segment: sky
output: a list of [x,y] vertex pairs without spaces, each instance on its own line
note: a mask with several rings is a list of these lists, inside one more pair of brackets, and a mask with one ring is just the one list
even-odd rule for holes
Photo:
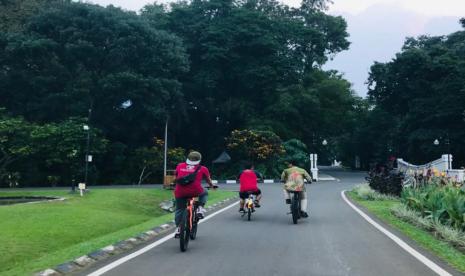
[[[432,35],[445,35],[462,29],[458,22],[461,17],[465,17],[465,0],[334,0],[329,10],[330,14],[343,16],[347,20],[351,44],[350,49],[339,54],[324,66],[325,69],[335,69],[343,73],[348,80],[353,84],[354,91],[361,96],[366,96],[367,91],[366,82],[370,67],[375,61],[386,62],[392,59],[401,48],[406,37],[425,34]],[[149,0],[89,0],[91,2],[105,6],[111,4],[130,10],[138,10],[146,4],[154,2]],[[286,4],[293,6],[298,6],[302,0],[281,0]],[[161,2],[168,2],[171,0],[162,0]]]

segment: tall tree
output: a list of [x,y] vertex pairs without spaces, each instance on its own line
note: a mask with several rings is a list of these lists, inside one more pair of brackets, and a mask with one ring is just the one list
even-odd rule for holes
[[[380,128],[379,136],[393,136],[391,139],[394,149],[398,153],[402,153],[402,157],[415,162],[425,162],[439,157],[440,153],[446,153],[449,147],[458,164],[463,164],[465,160],[465,148],[461,142],[465,137],[463,114],[463,106],[465,106],[465,31],[459,31],[446,36],[434,37],[422,36],[418,38],[411,38],[407,39],[403,48],[392,61],[385,63],[377,63],[372,66],[369,81],[370,86],[369,97],[375,107],[375,112],[384,112],[393,123],[389,128]],[[438,138],[441,145],[439,149],[435,148],[432,142]]]
[[[152,28],[135,13],[126,12],[114,7],[105,8],[94,5],[70,2],[64,2],[55,5],[30,19],[24,34],[10,35],[2,39],[1,48],[2,71],[0,73],[0,97],[5,100],[1,104],[16,114],[22,115],[29,120],[44,122],[61,120],[71,116],[88,116],[88,110],[92,108],[91,123],[101,128],[111,139],[130,144],[138,144],[150,141],[157,131],[161,132],[162,126],[172,105],[176,105],[182,100],[181,85],[177,78],[188,69],[187,58],[180,40],[173,35]],[[122,103],[129,101],[133,104],[130,108]]]

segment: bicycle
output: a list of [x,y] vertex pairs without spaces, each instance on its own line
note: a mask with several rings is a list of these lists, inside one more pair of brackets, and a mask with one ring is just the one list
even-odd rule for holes
[[[184,212],[182,221],[180,225],[179,224],[180,229],[180,233],[179,237],[180,243],[180,248],[183,253],[188,249],[189,240],[195,240],[196,238],[197,231],[200,218],[198,214],[198,210],[199,204],[195,197],[190,197],[187,202],[186,212]],[[215,189],[219,186],[213,186],[213,189]],[[211,189],[208,186],[207,189]]]
[[289,191],[289,192],[291,195],[290,213],[287,214],[292,214],[292,220],[294,224],[297,224],[299,218],[300,220],[301,216],[301,191]]
[[249,197],[246,199],[244,204],[244,208],[247,208],[245,209],[241,216],[244,217],[247,213],[247,218],[249,222],[251,219],[251,215],[254,211],[255,212],[255,203],[256,198],[255,194],[249,192]]

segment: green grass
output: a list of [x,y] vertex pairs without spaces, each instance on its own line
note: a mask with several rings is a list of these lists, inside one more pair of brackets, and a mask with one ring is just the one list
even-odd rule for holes
[[[50,202],[4,206],[0,207],[0,275],[26,275],[67,261],[91,252],[105,246],[138,234],[173,219],[173,215],[160,209],[158,205],[161,201],[172,198],[172,192],[158,189],[95,189],[83,197],[69,194],[65,191],[52,190],[46,191],[24,191],[16,192],[1,191],[0,196],[18,196],[22,195],[49,196],[59,196],[68,198],[62,202]],[[223,191],[211,191],[209,195],[209,203],[213,203],[234,195],[234,193]]]
[[370,201],[361,199],[355,192],[347,192],[349,197],[364,207],[376,216],[394,228],[398,230],[427,250],[439,257],[461,272],[465,272],[465,255],[446,242],[436,238],[430,233],[398,218],[391,213],[391,208],[401,202],[397,200]]

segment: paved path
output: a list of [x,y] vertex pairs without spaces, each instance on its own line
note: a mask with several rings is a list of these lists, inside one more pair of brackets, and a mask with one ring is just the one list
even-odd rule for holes
[[340,191],[363,181],[364,173],[327,172],[341,181],[324,181],[309,186],[310,218],[299,221],[298,225],[292,225],[290,214],[287,216],[288,206],[284,204],[280,184],[262,184],[263,197],[263,207],[256,211],[250,223],[240,217],[236,206],[200,225],[197,240],[190,243],[188,252],[180,253],[178,240],[171,239],[147,252],[109,271],[104,275],[191,275],[195,276],[210,275],[229,275],[233,276],[244,275],[370,275],[435,275],[432,271],[406,252],[364,220],[341,199]]

